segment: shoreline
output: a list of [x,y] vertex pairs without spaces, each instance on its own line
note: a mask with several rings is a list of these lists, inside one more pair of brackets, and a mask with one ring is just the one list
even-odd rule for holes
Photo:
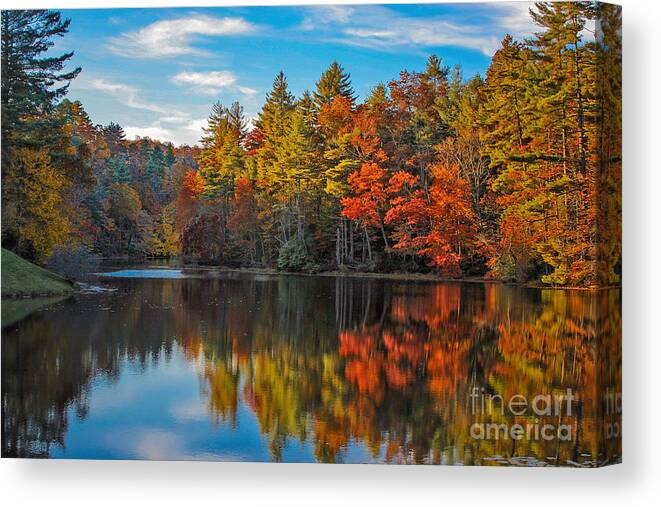
[[[479,277],[452,278],[430,273],[382,273],[355,271],[325,271],[317,273],[309,273],[282,271],[266,268],[236,268],[220,266],[216,267],[210,266],[211,269],[216,269],[223,272],[230,272],[277,275],[319,277],[334,277],[380,279],[398,281],[416,281],[450,283],[495,284],[517,287],[535,289],[588,291],[593,292],[602,290],[621,289],[621,285],[597,287],[563,286],[548,286],[538,283],[509,282]],[[184,269],[191,266],[184,266]]]
[[[322,271],[314,273],[283,271],[273,268],[219,266],[199,264],[176,263],[168,266],[177,269],[192,269],[230,273],[260,274],[274,276],[282,275],[287,276],[320,277],[330,278],[335,277],[373,279],[419,282],[462,283],[483,284],[498,284],[515,287],[545,290],[566,290],[595,292],[603,290],[621,289],[622,285],[612,285],[600,287],[560,286],[550,286],[544,285],[540,282],[509,282],[481,277],[451,278],[432,273],[371,272],[343,270]],[[167,259],[151,259],[105,258],[102,262],[124,262],[147,263]]]

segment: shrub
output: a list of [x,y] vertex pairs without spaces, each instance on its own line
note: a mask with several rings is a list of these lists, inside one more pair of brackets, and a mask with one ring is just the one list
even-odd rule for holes
[[82,246],[76,247],[60,247],[56,248],[47,263],[46,267],[66,279],[74,281],[84,279],[95,271],[97,271],[101,261],[101,257],[88,251],[86,247]]
[[502,281],[509,282],[516,281],[518,273],[516,263],[512,255],[504,253],[492,260],[489,264],[491,269],[489,273],[491,277]]
[[282,270],[293,271],[303,271],[313,265],[313,261],[308,254],[306,246],[304,242],[299,240],[293,239],[284,244],[279,250],[278,261],[278,268]]

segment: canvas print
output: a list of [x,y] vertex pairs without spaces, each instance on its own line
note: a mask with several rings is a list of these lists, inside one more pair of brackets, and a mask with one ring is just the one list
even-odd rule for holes
[[2,255],[2,458],[43,458],[596,467],[621,462],[621,7],[598,2],[474,3],[2,11]]

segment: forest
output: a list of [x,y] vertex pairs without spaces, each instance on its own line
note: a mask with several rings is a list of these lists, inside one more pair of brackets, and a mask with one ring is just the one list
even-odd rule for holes
[[524,41],[506,35],[485,74],[466,78],[459,66],[448,68],[438,56],[430,55],[424,69],[403,70],[388,83],[375,83],[369,95],[361,99],[354,92],[349,71],[335,61],[319,76],[310,76],[310,89],[296,97],[289,89],[285,68],[275,76],[257,119],[249,125],[240,103],[213,103],[200,145],[178,146],[147,138],[128,140],[120,124],[96,125],[81,102],[66,99],[69,84],[79,73],[73,52],[53,56],[50,51],[55,39],[67,35],[70,22],[55,11],[2,11],[2,246],[44,266],[59,258],[92,255],[108,258],[173,258],[216,266],[264,268],[310,273],[329,271],[401,273],[434,273],[447,278],[475,278],[572,287],[601,287],[621,283],[621,50],[619,9],[591,2],[538,3],[529,12],[539,30]]

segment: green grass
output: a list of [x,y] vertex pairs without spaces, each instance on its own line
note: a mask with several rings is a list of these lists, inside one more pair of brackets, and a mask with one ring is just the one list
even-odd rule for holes
[[29,297],[63,295],[73,292],[73,285],[56,274],[39,267],[25,260],[13,253],[3,248],[1,252],[1,297]]

